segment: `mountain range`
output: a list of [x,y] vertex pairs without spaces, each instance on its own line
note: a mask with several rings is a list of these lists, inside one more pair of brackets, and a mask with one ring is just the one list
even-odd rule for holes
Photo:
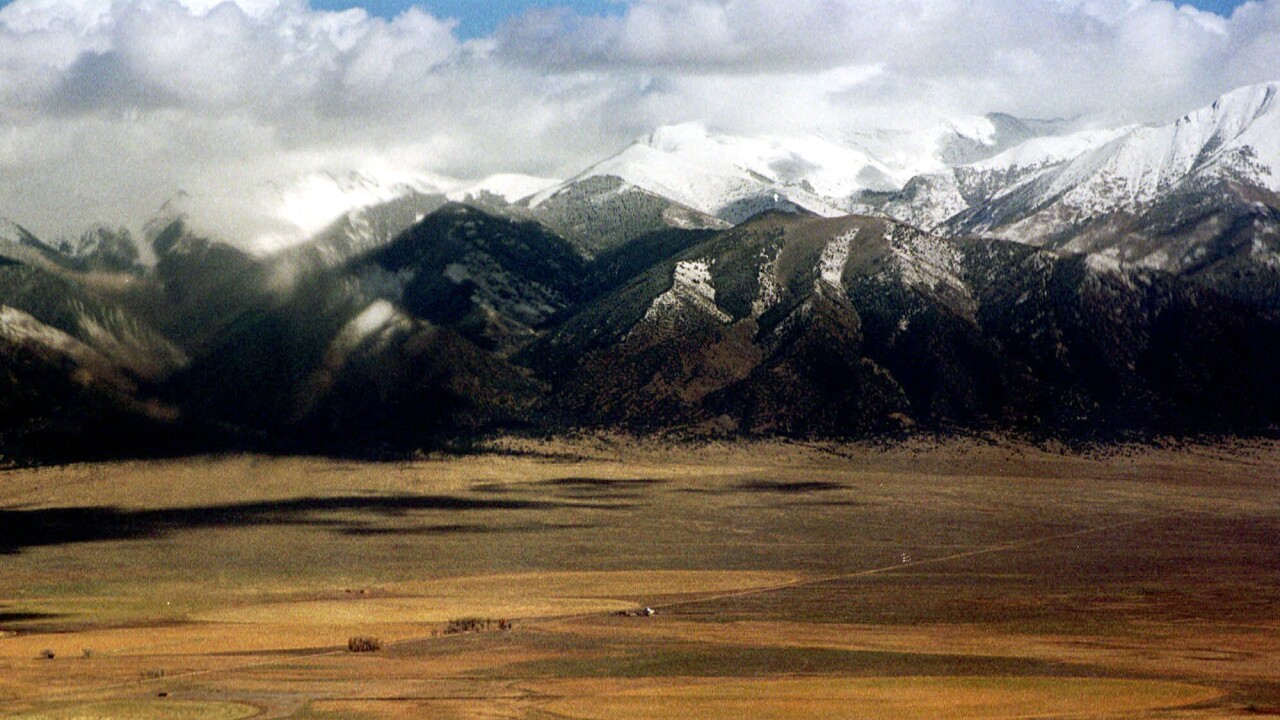
[[1167,125],[1103,128],[998,115],[957,120],[924,133],[831,133],[797,137],[733,137],[694,124],[662,128],[564,182],[509,174],[466,186],[423,177],[381,180],[357,174],[327,175],[269,193],[276,203],[244,211],[273,218],[272,242],[253,242],[214,220],[215,203],[180,195],[136,229],[93,227],[77,238],[46,242],[13,221],[0,221],[0,454],[18,458],[69,458],[244,448],[316,452],[397,453],[487,432],[561,432],[590,429],[728,436],[861,437],[885,433],[993,430],[1082,439],[1161,434],[1273,432],[1280,420],[1280,386],[1272,367],[1280,338],[1280,83],[1241,88]]

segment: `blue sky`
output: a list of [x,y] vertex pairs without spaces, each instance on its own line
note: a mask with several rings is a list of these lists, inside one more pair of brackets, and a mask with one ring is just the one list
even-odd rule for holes
[[465,39],[489,34],[508,18],[534,8],[566,7],[583,14],[605,14],[618,12],[626,6],[621,0],[416,0],[325,0],[310,0],[313,7],[325,9],[344,9],[359,6],[376,15],[387,17],[393,16],[413,5],[424,7],[434,15],[454,18],[460,21],[458,33]]
[[[505,20],[533,8],[568,7],[582,14],[607,14],[619,12],[625,5],[625,0],[417,0],[310,0],[313,7],[324,9],[347,9],[359,5],[375,15],[390,17],[413,5],[423,6],[434,15],[459,19],[459,34],[466,39],[489,34]],[[1226,15],[1246,0],[1178,0],[1179,5],[1189,4],[1199,8]],[[9,0],[0,0],[1,5]]]
[[1238,6],[1243,4],[1244,0],[1194,0],[1190,2],[1179,2],[1178,5],[1189,4],[1201,9],[1216,12],[1220,14],[1227,15]]

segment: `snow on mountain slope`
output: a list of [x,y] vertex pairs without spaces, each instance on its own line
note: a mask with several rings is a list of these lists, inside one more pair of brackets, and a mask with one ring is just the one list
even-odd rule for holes
[[189,358],[171,342],[158,333],[118,310],[105,317],[98,316],[83,308],[78,317],[79,335],[85,339],[86,343],[111,360],[116,366],[127,370],[135,376],[146,380],[162,381],[189,363]]
[[892,266],[905,284],[926,293],[949,293],[967,300],[966,306],[972,307],[973,303],[963,277],[961,253],[954,243],[897,223],[889,223],[883,236],[893,259]]
[[[387,348],[396,334],[410,332],[415,322],[387,300],[375,300],[342,327],[326,349],[319,368],[313,371],[307,382],[308,398],[319,397],[333,386],[347,362],[362,346],[371,345],[383,351]],[[305,401],[303,410],[298,413],[303,415],[314,403]]]
[[675,229],[682,230],[724,229],[730,226],[726,221],[614,176],[596,176],[578,179],[559,186],[547,193],[523,200],[515,211],[519,215],[531,217],[572,242],[584,257],[592,257],[650,233]]
[[1233,275],[1240,266],[1270,267],[1276,263],[1280,247],[1274,236],[1280,221],[1280,83],[1267,83],[1238,89],[1170,124],[1136,129],[1071,161],[1047,169],[949,221],[947,230],[954,233],[984,233],[1074,252],[1108,252],[1122,261],[1170,271]]
[[778,262],[783,246],[779,243],[771,248],[767,247],[761,249],[760,257],[761,262],[757,272],[757,281],[758,289],[756,297],[753,301],[751,317],[757,320],[780,302],[783,294],[783,287],[777,276],[778,270]]
[[1045,170],[1074,159],[1131,131],[1132,127],[1115,129],[1087,130],[1061,135],[1034,137],[992,156],[964,165],[916,176],[906,183],[901,191],[882,204],[858,203],[853,210],[864,213],[882,214],[927,230],[937,228],[952,217],[1013,191]]
[[678,261],[673,273],[673,284],[670,290],[655,298],[643,318],[643,322],[671,325],[678,322],[686,310],[708,316],[721,323],[728,323],[733,319],[716,305],[716,292],[711,279],[710,261],[706,260]]
[[1088,215],[1132,209],[1149,202],[1194,175],[1226,180],[1243,180],[1270,190],[1280,190],[1280,108],[1277,103],[1280,82],[1242,88],[1223,96],[1211,106],[1192,112],[1170,125],[1138,129],[1073,161],[1044,186],[1038,198],[1045,201],[1061,195],[1063,203]]
[[292,288],[299,277],[311,271],[335,267],[360,255],[385,246],[410,227],[447,203],[447,198],[441,194],[410,191],[388,201],[351,210],[303,244],[291,246],[274,256],[272,285],[279,290]]
[[529,200],[535,208],[574,183],[597,177],[617,177],[629,184],[699,211],[735,223],[766,209],[793,205],[816,214],[832,216],[844,213],[848,198],[864,186],[856,178],[863,167],[877,168],[874,159],[862,152],[815,137],[795,139],[732,137],[710,133],[701,125],[689,124],[662,128],[618,154],[590,168],[563,185],[543,191]]
[[814,282],[824,282],[833,288],[839,290],[843,288],[842,281],[843,272],[847,263],[852,243],[857,237],[859,229],[855,228],[849,232],[833,237],[824,248],[820,258],[820,266],[818,272],[819,279]]
[[696,123],[663,127],[636,142],[614,157],[602,161],[562,185],[546,189],[528,200],[533,208],[590,178],[610,177],[734,224],[768,209],[803,210],[824,216],[839,216],[857,208],[856,198],[866,192],[881,193],[899,190],[914,176],[942,171],[954,164],[988,157],[1031,138],[1064,130],[1062,123],[1023,121],[1004,114],[959,118],[918,131],[824,131],[806,135],[742,137],[715,133]]
[[96,349],[61,330],[44,323],[24,311],[8,306],[0,306],[0,346],[9,343],[31,349],[56,360],[69,360],[79,368],[82,374],[76,380],[85,386],[98,380],[123,390],[132,391],[133,383],[121,374],[111,360]]
[[1030,139],[997,155],[957,167],[912,178],[900,192],[863,198],[858,211],[882,214],[941,234],[994,236],[1071,252],[1107,252],[1112,259],[1170,271],[1233,275],[1238,268],[1280,265],[1280,244],[1276,240],[1280,208],[1280,82],[1243,87],[1169,124],[1093,131]]
[[974,172],[997,172],[1015,170],[1039,169],[1077,158],[1089,151],[1104,145],[1135,130],[1132,125],[1119,128],[1092,129],[1061,135],[1035,137],[991,157],[968,164],[956,169]]
[[797,188],[820,198],[835,199],[846,198],[865,186],[856,179],[856,173],[869,166],[886,173],[890,170],[859,148],[841,145],[817,136],[784,138],[766,136],[757,138],[733,137],[709,133],[701,126],[687,124],[663,128],[652,134],[647,140],[647,146],[657,151],[710,168],[720,167],[727,172],[741,175],[744,170],[753,180],[779,186]]

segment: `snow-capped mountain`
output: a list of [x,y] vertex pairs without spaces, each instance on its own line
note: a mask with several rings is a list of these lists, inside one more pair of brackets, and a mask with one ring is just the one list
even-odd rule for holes
[[[674,201],[698,211],[735,224],[760,211],[787,204],[821,215],[840,215],[839,198],[846,198],[860,188],[856,168],[875,167],[875,161],[864,153],[814,137],[788,141],[775,138],[741,138],[710,133],[700,125],[690,124],[662,128],[567,182],[567,186],[595,177],[618,177],[625,182]],[[533,197],[529,205],[536,207],[564,189],[558,186]]]
[[1074,159],[1127,133],[1131,128],[1086,130],[1064,134],[1034,137],[996,154],[967,164],[915,176],[909,179],[899,191],[885,194],[864,193],[854,205],[855,211],[871,214],[883,214],[926,229],[934,229],[961,213],[990,201],[993,196],[1022,181],[1035,176],[1046,169]]
[[1139,128],[1114,141],[1073,160],[1038,186],[1035,201],[1048,202],[1059,197],[1064,206],[1090,216],[1121,211],[1136,211],[1193,178],[1204,181],[1238,181],[1274,191],[1280,189],[1280,82],[1243,88],[1225,95],[1208,107],[1192,112],[1170,125]]
[[1034,139],[989,159],[914,178],[899,192],[870,207],[885,214],[951,235],[983,234],[1071,252],[1101,252],[1116,260],[1176,272],[1219,274],[1243,264],[1280,269],[1280,82],[1240,88],[1170,124]]
[[[678,226],[659,205],[733,224],[770,209],[832,217],[852,212],[884,215],[949,236],[988,235],[1069,252],[1104,253],[1113,261],[1215,277],[1241,266],[1280,269],[1280,199],[1280,110],[1276,100],[1280,83],[1266,83],[1234,91],[1168,125],[1097,128],[1073,121],[1035,121],[999,114],[954,119],[923,131],[834,131],[800,137],[737,137],[715,133],[696,123],[661,128],[564,183],[547,188],[524,202],[535,215],[572,235],[590,235],[603,220],[589,216],[588,208],[609,207],[609,214],[621,213],[619,197],[630,196],[625,204],[650,206],[651,225]],[[578,243],[594,252],[633,237],[610,229],[608,243],[586,238]],[[583,222],[564,222],[563,217],[581,215]]]
[[74,240],[63,240],[54,245],[44,242],[25,228],[0,216],[0,258],[29,263],[48,270],[64,270],[97,271],[109,273],[136,273],[142,270],[139,261],[141,245],[127,229],[115,229],[99,226],[87,230]]
[[1029,139],[1064,131],[1064,122],[1024,121],[1007,115],[995,114],[983,117],[960,117],[924,131],[826,132],[806,135],[743,137],[716,133],[697,123],[663,127],[562,184],[545,189],[527,201],[533,209],[596,178],[617,178],[624,188],[635,187],[728,223],[737,223],[766,210],[802,211],[829,217],[845,214],[856,206],[855,199],[865,193],[899,191],[911,177],[987,157]]

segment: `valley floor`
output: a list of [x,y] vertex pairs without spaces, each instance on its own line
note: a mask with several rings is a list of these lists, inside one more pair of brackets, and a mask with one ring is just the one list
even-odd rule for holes
[[[390,464],[244,456],[0,471],[0,717],[35,719],[436,718],[1004,718],[1027,717],[1193,719],[1280,716],[1280,443],[1112,450],[1087,457],[1010,444],[962,441],[889,447],[740,444],[659,447],[606,439],[556,443],[499,442],[482,454]],[[353,636],[379,639],[377,652],[348,652]]]

